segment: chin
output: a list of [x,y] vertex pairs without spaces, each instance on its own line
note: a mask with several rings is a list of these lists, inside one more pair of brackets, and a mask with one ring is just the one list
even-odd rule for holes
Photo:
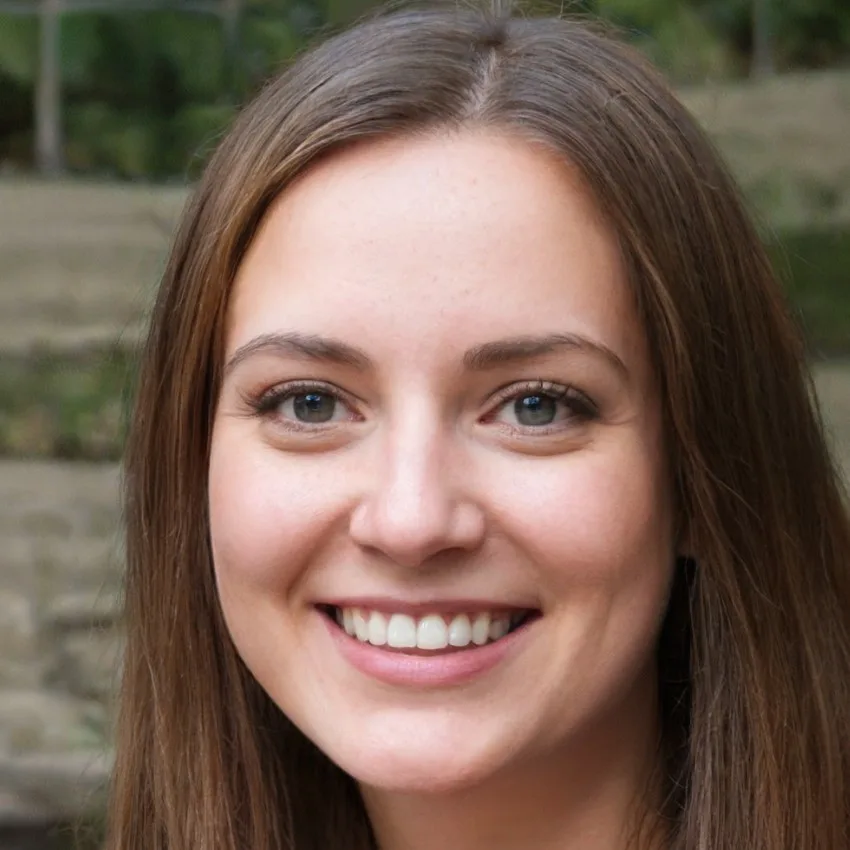
[[347,771],[358,783],[381,791],[402,794],[431,794],[438,795],[451,793],[472,787],[484,781],[491,775],[491,771],[480,766],[469,764],[458,764],[456,759],[449,765],[441,766],[436,762],[425,765],[396,759],[389,763],[364,764],[352,765],[352,769]]
[[452,792],[478,785],[504,766],[495,752],[476,752],[473,747],[460,745],[450,740],[436,745],[421,738],[418,742],[405,742],[384,741],[361,744],[354,753],[347,747],[337,754],[332,747],[325,750],[340,767],[362,785],[389,792],[427,794],[440,794]]

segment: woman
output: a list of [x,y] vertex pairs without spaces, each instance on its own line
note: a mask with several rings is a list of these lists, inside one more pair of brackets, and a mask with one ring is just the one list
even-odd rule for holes
[[108,843],[112,849],[498,848],[836,850],[850,838],[850,529],[838,477],[824,443],[800,339],[738,192],[709,144],[657,75],[630,50],[576,23],[441,9],[392,14],[361,25],[302,56],[245,111],[212,160],[182,223],[153,315],[127,454],[127,644]]

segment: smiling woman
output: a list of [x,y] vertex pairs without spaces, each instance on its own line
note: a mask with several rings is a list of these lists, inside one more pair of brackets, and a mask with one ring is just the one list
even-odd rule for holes
[[758,239],[720,162],[681,106],[635,54],[582,24],[443,9],[385,15],[330,40],[302,57],[245,111],[213,160],[186,214],[161,288],[142,365],[127,462],[127,646],[110,820],[109,850],[260,850],[496,848],[836,850],[850,837],[850,530],[838,478],[826,450],[797,334]]

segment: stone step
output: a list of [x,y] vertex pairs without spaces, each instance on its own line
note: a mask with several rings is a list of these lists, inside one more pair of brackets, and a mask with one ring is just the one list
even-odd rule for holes
[[119,583],[122,558],[119,529],[119,473],[117,467],[36,462],[0,462],[0,724],[0,829],[75,820],[101,808],[109,761],[109,734],[114,690],[120,673],[121,636]]
[[133,345],[139,337],[158,280],[163,269],[172,232],[187,195],[186,189],[69,182],[65,183],[0,181],[0,339],[5,353],[23,353],[40,347],[61,352],[118,341]]
[[119,523],[119,472],[115,466],[6,461],[0,464],[0,647],[0,689],[57,686],[75,695],[94,698],[107,695],[118,653],[116,636],[120,607],[119,593],[122,551]]
[[30,754],[25,756],[0,756],[0,825],[48,824],[96,816],[103,809],[112,757],[106,752],[83,752]]

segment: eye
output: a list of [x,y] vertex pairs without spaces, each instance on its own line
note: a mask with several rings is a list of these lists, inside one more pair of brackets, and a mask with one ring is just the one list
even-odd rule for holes
[[265,393],[252,405],[258,414],[275,418],[288,427],[296,428],[330,424],[342,421],[349,421],[354,418],[350,407],[343,398],[340,392],[322,385],[289,384],[272,389]]
[[587,421],[597,417],[598,412],[593,402],[581,392],[571,387],[544,382],[536,382],[530,385],[508,388],[502,395],[502,402],[490,417],[491,421],[498,422],[520,429],[550,431],[556,428]]
[[334,421],[342,406],[337,398],[327,393],[317,392],[295,394],[285,398],[279,408],[282,414],[301,422],[311,424],[319,424]]

